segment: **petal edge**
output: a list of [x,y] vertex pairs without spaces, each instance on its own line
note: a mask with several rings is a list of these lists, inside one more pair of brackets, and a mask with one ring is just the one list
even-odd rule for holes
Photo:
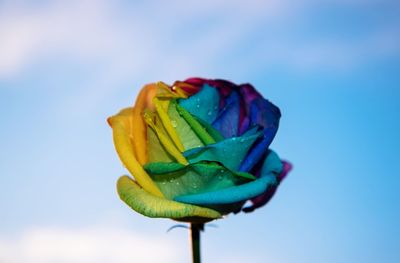
[[198,218],[204,218],[204,222],[222,217],[220,213],[212,209],[200,207],[195,205],[185,204],[155,196],[147,192],[143,189],[133,180],[126,175],[119,178],[117,184],[117,190],[120,197],[127,205],[137,212],[148,217],[156,217],[177,219]]

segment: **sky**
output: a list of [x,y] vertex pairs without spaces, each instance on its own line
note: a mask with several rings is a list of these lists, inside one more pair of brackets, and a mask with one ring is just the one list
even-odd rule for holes
[[150,219],[134,212],[121,202],[116,194],[115,183],[119,176],[126,173],[115,152],[106,118],[124,107],[131,106],[139,90],[144,84],[161,80],[168,83],[194,76],[228,79],[237,83],[250,82],[267,98],[280,107],[282,116],[280,128],[271,147],[284,159],[293,163],[294,168],[269,204],[251,214],[230,215],[208,226],[202,236],[202,254],[204,262],[271,262],[279,263],[382,262],[392,263],[400,261],[400,170],[397,164],[400,128],[400,5],[398,1],[325,0],[275,1],[167,1],[0,1],[0,117],[2,121],[0,132],[0,262],[15,263],[117,262],[190,262],[188,230],[182,228],[166,231],[178,223],[168,219]]

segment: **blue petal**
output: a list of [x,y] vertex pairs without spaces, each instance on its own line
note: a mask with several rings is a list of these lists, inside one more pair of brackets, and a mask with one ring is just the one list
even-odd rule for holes
[[189,112],[193,115],[211,124],[216,118],[219,110],[219,104],[220,96],[217,90],[213,88],[206,83],[199,92],[188,98],[179,100],[179,104]]
[[257,98],[252,101],[250,107],[250,121],[252,126],[257,124],[262,126],[265,128],[272,127],[270,128],[274,130],[275,134],[279,126],[279,121],[281,114],[279,108],[267,100],[261,98]]
[[246,158],[242,163],[239,169],[240,171],[244,172],[248,172],[258,163],[268,150],[268,148],[272,141],[276,133],[277,132],[273,129],[269,127],[269,128],[265,129],[263,133],[263,137],[261,141],[255,144],[255,145],[250,151]]
[[224,108],[220,113],[217,118],[212,124],[214,128],[221,132],[222,135],[226,138],[234,137],[238,135],[239,128],[240,108],[240,96],[236,91],[232,91],[232,93],[226,99],[226,104]]
[[267,100],[261,98],[257,98],[251,103],[250,108],[250,117],[252,125],[261,125],[264,129],[263,139],[259,142],[257,142],[241,165],[239,170],[244,172],[248,172],[262,159],[275,136],[279,126],[279,120],[281,115],[279,109],[274,105]]
[[217,143],[191,149],[183,153],[190,163],[194,163],[202,161],[213,161],[222,163],[226,167],[231,170],[236,171],[238,170],[241,163],[247,155],[249,150],[256,140],[262,136],[262,132],[256,132],[256,134],[253,129],[246,133],[240,137],[236,137],[224,140]]
[[262,194],[269,189],[275,187],[277,184],[277,176],[282,172],[283,164],[277,155],[272,150],[268,155],[263,165],[260,178],[254,181],[237,186],[226,188],[221,190],[197,194],[179,196],[174,198],[175,201],[192,204],[207,206],[227,204],[244,201],[253,198]]

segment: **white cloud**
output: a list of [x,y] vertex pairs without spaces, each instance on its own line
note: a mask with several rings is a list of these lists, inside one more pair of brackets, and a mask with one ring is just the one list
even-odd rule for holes
[[[48,56],[68,56],[85,63],[94,63],[100,60],[106,60],[110,67],[128,68],[132,71],[139,70],[144,67],[157,67],[165,61],[173,62],[172,58],[180,54],[181,58],[187,55],[188,50],[184,50],[176,49],[171,53],[165,46],[171,45],[170,40],[177,41],[176,46],[181,46],[177,38],[179,29],[185,23],[211,16],[218,16],[222,23],[210,27],[210,31],[197,46],[201,44],[202,54],[207,54],[207,58],[215,56],[234,36],[240,37],[244,30],[243,26],[254,23],[257,18],[268,16],[275,17],[285,10],[284,5],[277,1],[256,1],[252,4],[243,5],[242,1],[233,1],[228,4],[216,1],[202,1],[184,4],[180,1],[172,1],[162,8],[156,3],[148,3],[129,9],[129,14],[123,12],[123,6],[117,6],[105,1],[56,1],[49,4],[34,6],[9,3],[4,5],[0,18],[0,34],[3,38],[0,42],[0,76],[14,76],[23,71],[29,65]],[[239,21],[228,14],[242,14]],[[226,34],[221,39],[221,26]],[[178,63],[167,68],[180,67]],[[184,67],[191,64],[186,62]],[[232,27],[233,21],[237,25]]]
[[[260,33],[263,44],[254,43],[254,47],[249,50],[248,63],[258,62],[266,66],[283,65],[293,69],[315,69],[324,65],[337,67],[343,65],[364,63],[364,57],[371,58],[396,54],[400,51],[396,48],[389,48],[381,33],[371,31],[366,37],[355,41],[325,37],[310,39],[305,36],[295,39],[285,36],[290,33],[290,28],[298,21],[302,21],[313,8],[318,8],[317,4],[310,0],[295,2],[273,0],[267,1],[194,1],[190,2],[172,1],[161,7],[156,0],[125,7],[104,0],[74,1],[55,1],[37,6],[10,2],[4,3],[0,15],[0,78],[21,76],[31,66],[49,57],[62,61],[65,57],[81,64],[95,68],[100,65],[98,76],[105,76],[106,82],[100,78],[99,83],[114,82],[128,75],[130,79],[137,78],[154,79],[150,72],[157,72],[158,77],[166,81],[172,81],[176,75],[183,76],[202,74],[208,75],[216,68],[220,69],[225,56],[230,55],[229,50],[237,48],[251,31],[262,25]],[[341,1],[336,5],[349,6],[358,5],[359,1]],[[395,30],[385,39],[390,41],[399,32]],[[279,29],[279,33],[269,32],[275,28]],[[398,39],[391,45],[398,45]]]
[[[164,234],[157,237],[151,236],[147,236],[143,234],[120,228],[98,227],[76,229],[70,228],[60,228],[42,227],[29,230],[14,238],[0,237],[0,262],[15,263],[29,263],[33,262],[38,263],[72,263],[107,263],[111,262],[116,263],[140,262],[140,263],[169,262],[173,263],[182,262],[182,253],[178,250],[179,246],[172,241],[171,238]],[[189,244],[180,244],[187,246]]]

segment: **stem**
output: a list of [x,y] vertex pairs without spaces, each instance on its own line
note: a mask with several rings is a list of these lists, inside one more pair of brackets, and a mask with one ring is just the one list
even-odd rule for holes
[[204,228],[204,224],[198,224],[192,223],[191,226],[191,233],[192,253],[192,257],[193,263],[199,263],[201,262],[200,255],[200,233],[203,229]]

